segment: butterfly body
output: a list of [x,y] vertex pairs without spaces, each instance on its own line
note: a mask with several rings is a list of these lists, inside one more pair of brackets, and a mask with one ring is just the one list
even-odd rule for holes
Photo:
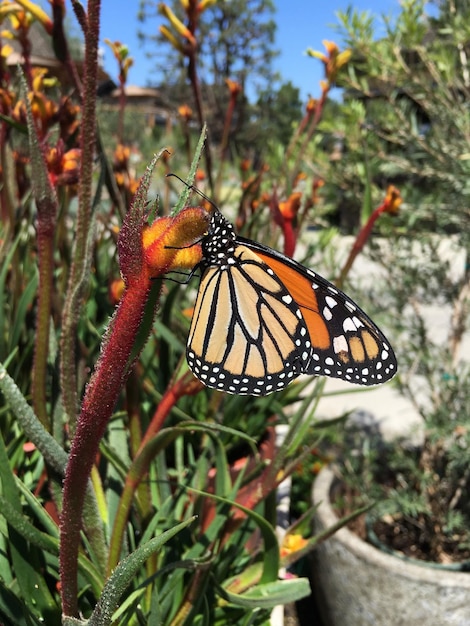
[[214,208],[208,232],[201,242],[203,258],[200,264],[201,278],[187,345],[187,358],[190,369],[206,386],[241,395],[265,395],[283,388],[302,373],[335,377],[366,385],[378,384],[392,378],[397,368],[393,352],[383,334],[356,304],[322,277],[271,248],[236,235],[233,227],[218,210]]

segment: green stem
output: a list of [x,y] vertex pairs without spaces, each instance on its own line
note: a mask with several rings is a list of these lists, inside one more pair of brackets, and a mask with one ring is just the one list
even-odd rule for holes
[[[49,340],[53,283],[54,227],[53,222],[49,219],[50,211],[54,211],[53,202],[46,210],[46,215],[42,215],[38,201],[38,222],[37,235],[39,276],[37,310],[37,316],[32,385],[32,399],[35,413],[47,431],[51,431],[51,422],[47,409],[46,391],[47,387],[47,362],[49,347]],[[49,204],[47,198],[45,203]]]
[[100,0],[89,0],[87,26],[85,34],[85,54],[82,117],[80,142],[82,148],[79,193],[79,203],[75,237],[75,244],[66,298],[64,303],[61,344],[61,370],[60,374],[63,405],[73,432],[78,404],[77,375],[76,369],[75,346],[78,322],[81,309],[83,292],[88,282],[91,261],[90,238],[92,223],[92,183],[94,156],[96,141],[96,98],[100,17]]
[[50,433],[52,424],[48,414],[46,393],[47,385],[47,362],[49,347],[49,336],[53,283],[54,234],[58,203],[55,191],[50,181],[46,164],[33,117],[30,103],[26,96],[28,87],[24,75],[21,75],[21,89],[26,105],[28,136],[32,167],[32,186],[37,208],[37,239],[39,275],[36,330],[34,348],[34,356],[32,376],[32,396],[34,408],[37,416],[46,430]]

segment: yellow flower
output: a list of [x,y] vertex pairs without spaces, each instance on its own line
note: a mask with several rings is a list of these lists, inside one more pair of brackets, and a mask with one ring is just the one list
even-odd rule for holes
[[282,558],[294,552],[301,550],[308,542],[299,534],[287,534],[284,538],[283,543],[281,547],[280,554]]
[[307,54],[322,61],[325,66],[325,75],[328,83],[330,84],[335,81],[338,71],[348,62],[351,57],[351,50],[347,50],[340,52],[336,43],[326,40],[322,42],[325,47],[327,54],[314,50],[310,48],[307,50]]
[[19,4],[31,14],[35,19],[41,23],[49,34],[53,33],[52,32],[53,25],[51,20],[47,14],[39,5],[34,3],[29,0],[16,0],[16,3],[8,3],[11,4]]
[[[163,16],[167,18],[173,28],[178,34],[187,39],[190,44],[195,48],[197,44],[194,36],[191,32],[183,23],[174,13],[169,6],[163,3],[160,3],[158,9]],[[160,31],[163,27],[160,27]]]

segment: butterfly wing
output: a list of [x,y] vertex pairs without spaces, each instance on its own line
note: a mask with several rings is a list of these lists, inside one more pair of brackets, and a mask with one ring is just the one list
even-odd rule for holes
[[365,385],[372,385],[382,383],[393,377],[397,369],[397,363],[392,348],[383,334],[367,315],[351,299],[321,276],[289,258],[261,244],[239,237],[238,241],[251,250],[267,265],[271,268],[299,308],[308,331],[312,350],[311,358],[302,362],[304,373],[336,377],[352,382]]
[[187,358],[190,369],[205,384],[210,387],[242,395],[264,395],[283,388],[306,369],[312,355],[309,336],[300,308],[273,269],[255,252],[246,245],[236,243],[231,263],[223,265],[210,265],[205,268],[201,278],[187,345]]

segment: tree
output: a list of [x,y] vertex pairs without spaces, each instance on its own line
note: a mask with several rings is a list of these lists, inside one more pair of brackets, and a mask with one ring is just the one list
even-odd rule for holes
[[[272,68],[272,61],[277,53],[274,48],[276,24],[272,18],[274,7],[272,0],[233,0],[218,2],[200,14],[196,36],[197,42],[197,62],[203,100],[206,105],[212,140],[221,136],[229,95],[225,82],[228,78],[236,81],[242,87],[242,94],[238,99],[232,125],[231,142],[237,144],[237,138],[245,134],[250,122],[251,101],[278,78]],[[187,81],[189,63],[182,53],[168,44],[168,40],[157,34],[140,33],[141,40],[157,53],[156,74],[164,89],[172,88]],[[161,21],[155,0],[141,0],[140,19],[147,23],[155,19]],[[185,15],[180,2],[172,0],[172,11],[184,23]]]
[[[273,79],[272,60],[278,53],[274,48],[276,25],[272,17],[275,8],[272,0],[233,0],[218,2],[201,14],[198,38],[198,60],[203,82],[210,85],[222,85],[227,78],[237,80],[244,88],[256,91],[269,83]],[[172,82],[181,80],[182,59],[180,54],[168,46],[168,42],[159,34],[139,33],[140,37],[159,61],[155,68],[157,79]],[[163,21],[157,9],[159,3],[154,0],[141,0],[139,18],[143,24],[154,20]],[[175,14],[184,21],[185,16],[179,1],[174,0],[170,3]]]
[[293,124],[301,119],[301,101],[299,88],[295,87],[290,81],[281,84],[278,90],[268,89],[261,92],[257,101],[253,120],[258,130],[258,136],[263,143],[271,141],[279,142],[286,147],[293,133]]

